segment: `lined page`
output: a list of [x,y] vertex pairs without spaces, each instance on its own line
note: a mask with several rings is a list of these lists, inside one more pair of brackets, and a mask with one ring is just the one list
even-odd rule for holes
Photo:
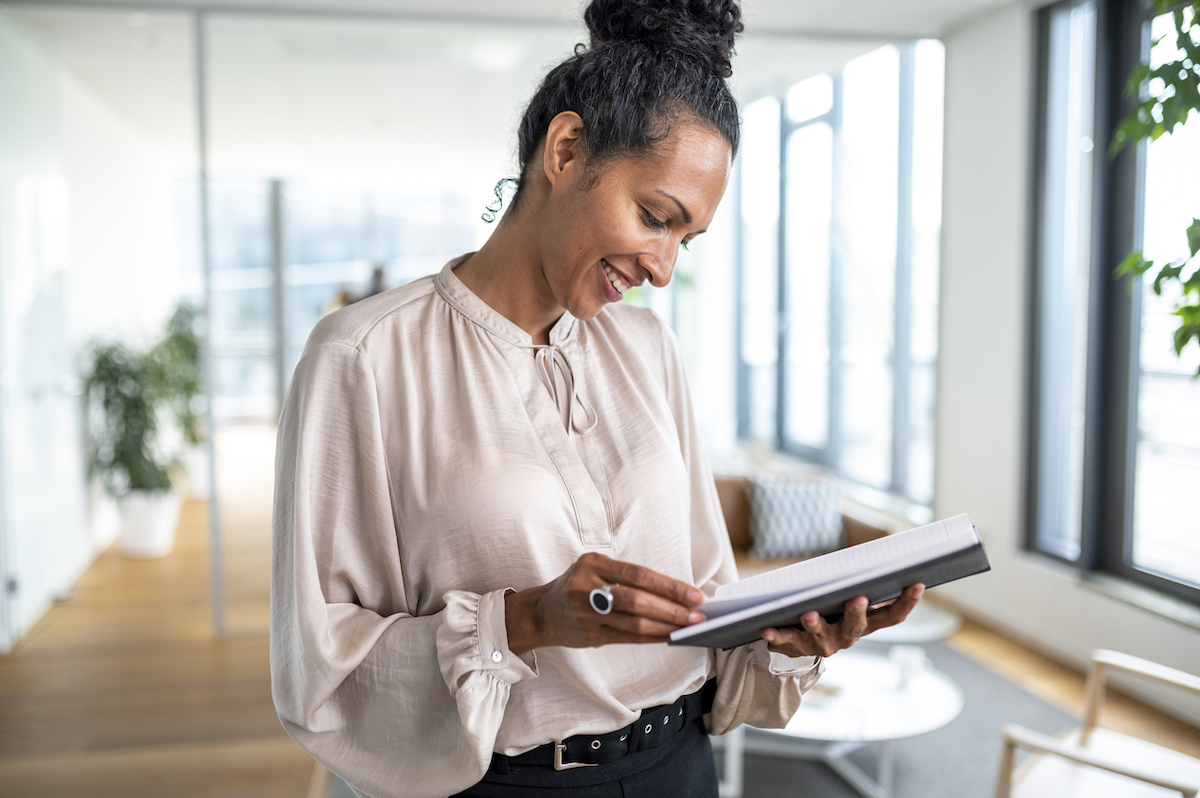
[[758,598],[792,593],[798,590],[838,580],[852,574],[888,567],[897,570],[969,547],[979,540],[965,513],[927,525],[839,550],[808,560],[719,587],[715,594],[715,599]]

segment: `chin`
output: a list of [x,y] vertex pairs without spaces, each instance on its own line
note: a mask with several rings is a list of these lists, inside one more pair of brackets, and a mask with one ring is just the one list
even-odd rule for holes
[[606,303],[583,302],[567,308],[573,317],[582,321],[586,321],[595,317],[606,307]]

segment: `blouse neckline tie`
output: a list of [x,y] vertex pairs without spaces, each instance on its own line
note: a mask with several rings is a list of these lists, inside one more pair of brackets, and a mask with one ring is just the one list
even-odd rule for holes
[[[581,381],[575,374],[570,360],[561,346],[555,344],[535,345],[535,357],[539,378],[549,391],[556,406],[563,415],[568,436],[574,431],[584,435],[596,427],[598,419],[595,411],[582,395]],[[580,425],[580,420],[574,411],[577,402],[584,415],[584,423]],[[560,391],[559,376],[565,390]]]

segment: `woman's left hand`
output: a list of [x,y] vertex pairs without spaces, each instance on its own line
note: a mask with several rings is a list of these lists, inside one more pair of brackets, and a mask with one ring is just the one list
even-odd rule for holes
[[770,650],[792,656],[830,656],[840,650],[851,647],[861,637],[879,629],[897,624],[904,620],[915,606],[924,589],[924,585],[918,584],[906,588],[898,599],[881,607],[869,609],[867,598],[860,596],[846,603],[843,618],[836,623],[828,624],[815,610],[801,616],[801,626],[762,629],[762,637],[768,641]]

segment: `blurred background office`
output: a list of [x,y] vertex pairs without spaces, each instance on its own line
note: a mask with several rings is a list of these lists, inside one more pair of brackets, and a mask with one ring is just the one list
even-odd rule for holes
[[[305,795],[313,762],[283,734],[270,708],[266,642],[275,421],[306,338],[323,313],[434,272],[487,238],[497,182],[514,174],[515,122],[544,72],[586,38],[575,1],[181,1],[0,3],[0,653],[0,795],[138,794]],[[671,286],[633,292],[672,324],[683,348],[704,440],[718,473],[831,473],[845,502],[891,531],[968,511],[989,550],[992,573],[937,590],[936,601],[994,640],[992,652],[1017,651],[1054,678],[1075,678],[1096,648],[1117,648],[1195,674],[1200,648],[1200,341],[1173,351],[1177,288],[1154,294],[1148,278],[1129,290],[1112,272],[1131,249],[1161,264],[1190,254],[1186,229],[1200,213],[1200,119],[1107,158],[1128,69],[1141,58],[1175,59],[1172,18],[1148,13],[1134,0],[744,1],[748,30],[738,44],[732,82],[742,105],[744,144],[716,221],[680,258]],[[186,309],[200,390],[160,413],[154,451],[172,480],[156,510],[122,497],[133,486],[93,465],[108,420],[85,391],[102,343],[123,345],[132,379],[180,352],[163,344]],[[1200,722],[1200,702],[1130,685],[1153,718],[1185,736]],[[171,528],[149,551],[123,539],[129,525],[156,512]]]

